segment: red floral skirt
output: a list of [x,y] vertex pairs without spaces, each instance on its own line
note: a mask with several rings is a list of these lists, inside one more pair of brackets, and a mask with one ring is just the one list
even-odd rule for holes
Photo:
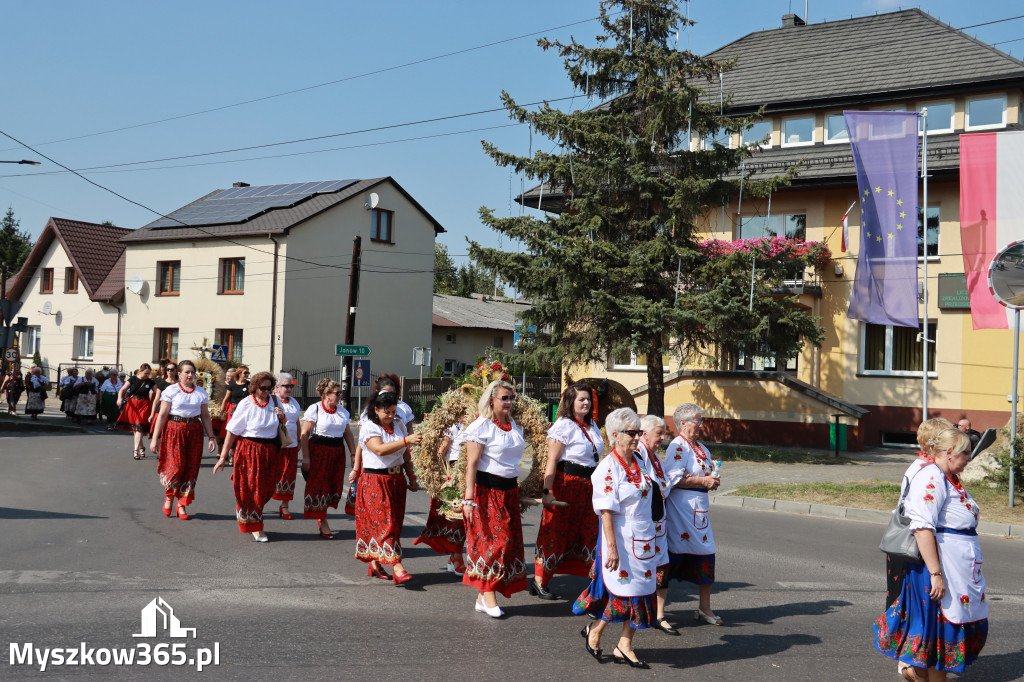
[[289,501],[293,499],[296,480],[297,468],[297,458],[299,447],[281,448],[279,461],[280,465],[280,473],[272,499],[282,501]]
[[160,447],[157,471],[167,497],[177,497],[180,505],[187,506],[194,500],[196,483],[202,459],[203,429],[201,422],[180,422],[168,421],[165,427]]
[[657,588],[667,588],[670,580],[684,581],[700,585],[715,583],[715,554],[703,555],[669,553],[669,561],[657,568]]
[[633,629],[643,629],[651,627],[656,621],[657,606],[655,593],[634,597],[620,597],[609,592],[603,581],[603,574],[600,568],[602,562],[600,549],[598,550],[590,574],[591,582],[574,603],[572,609],[574,614],[579,615],[588,612],[595,614],[602,620],[608,622],[628,622]]
[[140,431],[144,432],[148,430],[149,426],[149,412],[151,404],[148,399],[138,398],[131,398],[122,402],[123,408],[117,419],[116,426],[125,430]]
[[401,562],[402,554],[400,538],[406,505],[407,484],[405,474],[372,474],[364,472],[360,475],[356,503],[356,545],[355,558],[365,562],[376,561],[383,565],[393,565]]
[[496,490],[477,484],[475,491],[475,500],[478,506],[473,509],[472,521],[466,527],[466,569],[462,582],[480,591],[497,591],[507,598],[517,592],[525,590],[527,586],[519,491],[518,486],[511,490]]
[[263,530],[263,508],[272,497],[280,474],[280,451],[277,445],[257,442],[240,437],[235,441],[234,452],[234,466],[232,478],[236,501],[236,515],[240,532],[256,532]]
[[565,474],[559,470],[556,475],[553,491],[555,499],[569,503],[569,507],[544,508],[536,542],[536,560],[543,563],[543,575],[548,578],[557,574],[571,575],[584,577],[588,576],[593,562],[598,533],[598,518],[593,509],[592,495],[593,491],[591,479]]
[[304,492],[304,519],[325,519],[328,507],[336,509],[344,493],[345,445],[327,445],[310,441],[309,446],[310,464]]
[[428,518],[424,529],[420,536],[414,541],[413,545],[425,544],[439,554],[445,554],[462,553],[465,542],[465,524],[463,519],[451,520],[439,512],[440,504],[437,499],[432,499]]

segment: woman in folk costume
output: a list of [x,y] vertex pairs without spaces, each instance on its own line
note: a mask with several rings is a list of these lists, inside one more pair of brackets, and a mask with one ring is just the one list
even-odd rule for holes
[[982,572],[983,558],[976,530],[981,512],[977,503],[960,482],[959,476],[970,460],[970,438],[954,427],[943,431],[934,438],[936,450],[934,461],[916,469],[903,485],[905,509],[923,561],[905,563],[904,580],[899,598],[875,621],[876,647],[881,653],[909,665],[900,672],[906,680],[945,680],[948,672],[962,673],[978,657],[986,642],[988,630],[988,608],[985,579]]
[[160,361],[158,374],[154,381],[154,388],[152,392],[152,400],[149,423],[150,423],[149,436],[152,440],[155,430],[157,417],[159,412],[162,392],[174,384],[178,381],[178,372],[176,362],[165,359]]
[[25,388],[27,394],[26,403],[25,414],[30,415],[31,419],[35,420],[43,412],[45,407],[46,393],[50,385],[48,378],[42,374],[42,369],[36,365],[32,365],[30,372],[26,377]]
[[79,381],[78,371],[78,367],[70,367],[66,375],[59,380],[58,385],[58,395],[61,400],[60,410],[65,413],[65,417],[70,420],[74,419],[77,397],[74,391],[74,385]]
[[253,378],[249,387],[249,396],[237,405],[227,426],[227,435],[213,473],[217,472],[225,467],[228,454],[233,446],[235,459],[232,479],[236,502],[236,516],[241,533],[251,532],[256,542],[267,542],[268,538],[264,532],[263,508],[273,495],[280,476],[280,440],[278,429],[285,419],[285,414],[273,396],[275,380],[271,372],[259,372]]
[[293,499],[297,472],[297,460],[299,448],[298,422],[303,413],[297,399],[292,398],[294,379],[290,373],[279,373],[276,377],[277,382],[276,395],[278,405],[284,413],[289,437],[292,443],[290,447],[281,447],[279,461],[281,465],[280,473],[272,499],[280,501],[279,516],[285,520],[291,520],[292,516],[288,508],[289,502]]
[[116,369],[111,369],[106,378],[100,387],[100,399],[101,409],[103,413],[107,418],[107,430],[111,432],[119,415],[119,411],[116,404],[118,394],[124,383],[125,372],[118,373]]
[[[437,553],[449,555],[446,567],[447,571],[461,577],[465,571],[463,553],[465,542],[465,519],[448,519],[441,511],[441,501],[432,497],[427,521],[421,535],[414,541],[414,545],[424,543]],[[465,424],[459,422],[446,429],[436,456],[447,459],[450,463],[457,462],[461,454],[461,449],[465,439]]]
[[154,382],[151,378],[151,366],[147,363],[142,363],[139,368],[119,390],[116,405],[121,410],[116,423],[118,428],[131,430],[133,434],[133,455],[136,460],[144,458],[146,450],[143,440],[143,434],[148,431],[151,394],[154,387]]
[[466,530],[466,548],[467,566],[462,582],[478,590],[474,609],[495,618],[501,617],[504,613],[497,604],[496,591],[508,598],[527,587],[518,480],[520,462],[526,445],[522,430],[511,418],[512,405],[515,400],[515,388],[507,381],[495,380],[486,387],[478,403],[479,416],[465,431],[467,449],[466,486],[462,504]]
[[[374,389],[371,395],[384,392],[392,393],[396,399],[396,420],[402,424],[406,433],[412,433],[414,415],[411,407],[400,399],[400,383],[397,374],[381,374],[374,383]],[[370,409],[368,400],[359,416],[357,425],[360,432],[366,424],[371,423],[368,414]],[[353,453],[353,466],[361,457],[362,441],[356,444],[356,449]],[[350,477],[350,482],[355,483],[358,473],[354,467]]]
[[[395,585],[403,584],[412,578],[403,565],[400,538],[405,512],[407,490],[418,491],[419,487],[413,469],[409,447],[422,442],[422,434],[407,434],[404,424],[396,418],[397,398],[395,393],[379,391],[369,399],[367,415],[369,422],[360,429],[361,452],[354,465],[354,473],[358,480],[356,503],[356,558],[369,564],[367,575],[383,579],[392,578]],[[394,566],[393,578],[387,574],[384,565]]]
[[[247,366],[242,365],[234,369],[234,379],[226,385],[225,395],[221,404],[221,417],[225,423],[219,436],[222,441],[228,436],[226,428],[235,407],[249,396],[251,372]],[[227,466],[233,466],[233,454],[228,451]]]
[[0,391],[4,392],[8,406],[8,414],[16,415],[16,406],[20,399],[21,394],[24,390],[24,382],[21,375],[20,367],[11,364],[0,386]]
[[75,392],[75,420],[80,422],[82,418],[86,418],[91,425],[96,417],[100,383],[94,376],[92,369],[86,369],[82,378],[77,381],[74,388]]
[[703,419],[701,407],[688,402],[678,407],[672,415],[680,434],[668,445],[664,466],[670,492],[667,496],[668,516],[668,555],[666,563],[658,569],[658,595],[657,628],[669,634],[678,634],[665,618],[664,609],[670,580],[686,581],[698,585],[699,601],[693,619],[715,625],[722,625],[723,621],[711,608],[710,601],[715,575],[715,543],[709,517],[709,492],[718,489],[720,482],[706,446],[696,441],[702,430]]
[[662,492],[666,484],[655,456],[646,457],[638,449],[642,432],[640,419],[632,409],[620,408],[607,415],[605,428],[614,446],[610,455],[599,464],[592,477],[594,510],[600,515],[600,531],[592,581],[573,606],[574,613],[592,612],[598,615],[598,620],[581,630],[588,653],[598,660],[602,661],[601,636],[609,622],[623,622],[622,631],[613,653],[613,662],[647,670],[649,665],[637,657],[631,646],[635,631],[654,625],[656,572],[665,555],[665,506]]
[[302,417],[300,445],[303,457],[302,468],[305,479],[303,519],[316,519],[321,537],[328,539],[334,538],[326,516],[328,507],[336,509],[344,493],[344,476],[346,445],[351,453],[355,448],[355,441],[349,429],[350,413],[339,404],[342,389],[338,382],[325,378],[317,382],[316,391],[322,399],[308,408]]
[[[543,500],[544,508],[537,538],[534,578],[529,587],[530,594],[548,600],[560,598],[546,587],[553,576],[559,574],[587,577],[593,564],[598,532],[598,520],[593,511],[592,500],[593,490],[591,478],[604,450],[604,441],[599,427],[591,416],[593,401],[591,388],[583,383],[575,383],[564,391],[556,414],[557,419],[548,432],[548,456],[544,480]],[[568,507],[557,507],[552,504],[556,500],[568,503]]]
[[182,521],[189,518],[186,509],[194,499],[196,483],[202,458],[202,440],[205,433],[209,440],[208,448],[210,453],[216,453],[216,441],[208,408],[209,397],[203,388],[195,386],[196,367],[190,360],[184,360],[176,368],[175,376],[180,372],[180,381],[170,385],[163,391],[152,443],[153,452],[159,456],[157,471],[165,494],[163,510],[165,516],[170,516],[174,498],[178,498],[177,515]]

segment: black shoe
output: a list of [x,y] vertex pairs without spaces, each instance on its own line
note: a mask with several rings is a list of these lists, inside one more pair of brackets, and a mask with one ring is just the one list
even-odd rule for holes
[[531,596],[536,596],[543,600],[557,600],[561,598],[558,595],[552,592],[545,586],[538,583],[535,579],[530,579],[528,587],[528,591]]
[[613,651],[613,656],[612,656],[614,663],[619,664],[627,663],[631,668],[646,669],[650,669],[649,664],[645,661],[639,660],[635,662],[621,654],[617,647]]
[[601,662],[603,653],[600,648],[594,649],[589,644],[589,633],[590,625],[581,629],[580,634],[585,640],[585,645],[587,652],[599,662]]
[[679,636],[679,631],[668,624],[667,620],[663,618],[655,622],[652,626],[653,628],[661,631],[669,635]]

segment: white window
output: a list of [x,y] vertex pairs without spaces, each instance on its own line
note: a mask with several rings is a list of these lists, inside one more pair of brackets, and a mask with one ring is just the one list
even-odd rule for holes
[[945,101],[943,102],[935,102],[918,105],[917,110],[920,113],[923,109],[927,108],[927,116],[925,120],[928,135],[954,132],[954,105],[952,101]]
[[[920,329],[913,327],[898,327],[865,323],[861,327],[860,352],[860,372],[865,375],[922,376],[922,342],[919,338]],[[936,343],[929,343],[929,376],[937,376],[935,369]],[[937,323],[932,320],[929,324],[929,339],[934,342],[937,335]]]
[[975,130],[1005,127],[1006,123],[1006,99],[1004,95],[981,97],[966,100],[966,130]]
[[706,150],[712,149],[715,143],[725,147],[730,147],[731,135],[724,128],[720,128],[716,131],[705,135],[701,142],[701,149]]
[[[634,370],[647,370],[647,358],[646,354],[638,353],[635,349],[627,352],[623,351],[613,356],[610,363],[611,369]],[[664,370],[667,373],[669,364],[669,355],[662,355],[662,362]]]
[[454,374],[456,372],[457,360],[453,359],[445,359],[443,366],[443,371],[446,376]]
[[798,369],[798,358],[795,356],[787,360],[782,370],[779,370],[776,358],[767,355],[753,356],[747,357],[746,353],[742,350],[738,352],[736,369],[741,370],[764,371],[777,371],[796,372]]
[[806,241],[806,214],[777,214],[770,217],[764,216],[742,216],[739,220],[739,239],[756,239],[768,237],[784,237]]
[[[928,206],[928,213],[927,240],[927,255],[930,259],[934,260],[938,259],[939,254],[938,245],[939,240],[940,210],[939,206]],[[924,257],[925,253],[925,242],[924,227],[921,210],[917,209],[917,232],[918,254],[919,259]]]
[[825,144],[845,143],[849,142],[849,137],[844,114],[839,113],[837,114],[828,114],[825,118]]
[[747,129],[742,132],[741,139],[743,144],[757,144],[763,149],[772,147],[771,135],[773,131],[773,124],[770,119],[756,122]]
[[74,340],[75,338],[74,355],[76,359],[89,359],[93,358],[94,327],[76,326]]
[[446,334],[445,339],[445,343],[448,344],[455,344],[456,342],[456,334],[452,333],[450,334]]
[[782,126],[782,146],[805,146],[814,144],[814,136],[815,120],[814,116],[803,116],[783,119]]
[[41,326],[29,326],[23,334],[23,340],[20,353],[24,357],[30,357],[34,354],[41,351]]

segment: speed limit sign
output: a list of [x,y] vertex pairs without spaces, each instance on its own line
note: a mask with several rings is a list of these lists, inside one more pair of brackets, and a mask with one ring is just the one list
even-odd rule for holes
[[14,348],[7,348],[4,352],[4,360],[8,362],[17,362],[19,359],[18,349]]

